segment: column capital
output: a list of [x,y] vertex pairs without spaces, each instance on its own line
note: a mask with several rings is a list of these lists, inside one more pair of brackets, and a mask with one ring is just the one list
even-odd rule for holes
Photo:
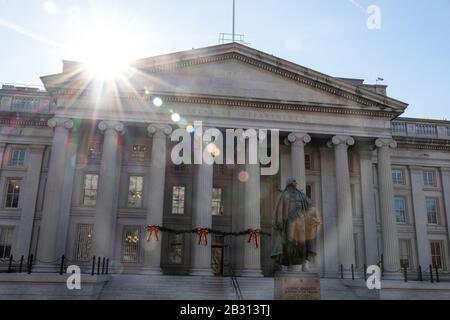
[[339,135],[335,135],[337,136],[333,136],[331,140],[327,143],[328,147],[330,147],[342,145],[346,147],[354,145],[355,141],[353,137],[349,136]]
[[300,144],[304,145],[310,142],[311,141],[311,137],[307,133],[295,132],[291,132],[288,136],[287,138],[290,143],[293,144]]
[[74,127],[74,123],[72,119],[68,118],[54,117],[47,121],[47,125],[52,128],[61,127],[65,128],[66,129],[71,129]]
[[156,133],[161,133],[167,136],[172,133],[172,127],[168,125],[162,124],[149,124],[147,128],[147,131],[150,137]]
[[380,138],[375,140],[375,146],[378,148],[387,147],[392,148],[392,149],[397,147],[397,143],[395,140],[387,138]]
[[98,123],[98,127],[101,132],[106,133],[107,130],[110,130],[117,133],[122,134],[124,133],[124,126],[122,122],[116,121],[107,121],[103,120]]

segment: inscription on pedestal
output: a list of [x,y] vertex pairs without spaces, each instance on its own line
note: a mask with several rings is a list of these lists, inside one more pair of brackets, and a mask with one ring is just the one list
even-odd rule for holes
[[275,300],[320,300],[320,281],[319,277],[313,276],[306,276],[290,274],[291,275],[275,275]]

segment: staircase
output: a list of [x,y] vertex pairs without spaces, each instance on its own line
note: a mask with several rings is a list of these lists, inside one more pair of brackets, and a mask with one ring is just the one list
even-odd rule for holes
[[[235,300],[236,296],[233,287],[231,277],[197,276],[150,275],[125,275],[113,275],[110,281],[105,285],[99,299],[113,300],[116,299],[126,300],[130,299],[137,300]],[[272,300],[274,292],[274,279],[269,277],[254,278],[242,277],[237,277],[244,300]],[[326,300],[343,300],[366,299],[368,297],[363,297],[350,288],[341,279],[331,279],[321,278],[321,299]]]

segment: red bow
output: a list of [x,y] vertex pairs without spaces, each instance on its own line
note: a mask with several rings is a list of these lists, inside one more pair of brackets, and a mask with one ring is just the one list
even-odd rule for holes
[[255,245],[256,249],[257,248],[259,247],[258,238],[258,237],[261,232],[261,230],[259,229],[248,229],[248,235],[249,233],[248,242],[249,244],[253,239],[255,243]]
[[206,246],[208,242],[207,236],[209,232],[209,229],[207,228],[197,228],[196,233],[197,231],[198,239],[198,243],[199,245],[202,244]]
[[147,241],[150,241],[151,239],[152,234],[154,233],[156,241],[159,241],[158,230],[159,232],[159,226],[157,225],[150,225],[146,227],[148,228],[147,229],[148,233]]

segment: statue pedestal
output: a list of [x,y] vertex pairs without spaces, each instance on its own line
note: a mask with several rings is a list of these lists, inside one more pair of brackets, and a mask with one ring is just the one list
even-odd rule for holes
[[290,271],[280,271],[275,274],[274,280],[275,288],[274,296],[275,300],[320,300],[320,278],[318,273]]

